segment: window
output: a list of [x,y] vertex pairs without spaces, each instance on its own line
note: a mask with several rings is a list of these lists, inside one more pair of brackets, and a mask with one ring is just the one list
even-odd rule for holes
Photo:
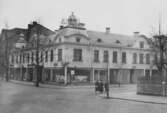
[[142,61],[144,61],[144,57],[143,54],[139,54],[139,63],[141,64],[145,63]]
[[23,53],[23,63],[25,63],[25,53]]
[[116,43],[119,44],[121,42],[118,40],[116,40]]
[[12,55],[11,58],[11,62],[14,63],[14,55]]
[[48,51],[45,51],[45,62],[49,61],[48,60]]
[[156,53],[154,56],[154,62],[155,64],[158,63],[158,57]]
[[49,43],[51,43],[51,40],[49,40]]
[[74,49],[73,57],[73,61],[82,61],[82,49]]
[[117,51],[114,51],[113,54],[113,63],[117,63]]
[[50,61],[52,62],[54,59],[54,53],[52,49],[50,52]]
[[18,58],[19,58],[17,53],[16,58],[16,63],[18,63]]
[[29,64],[30,60],[30,56],[28,52],[27,54],[27,61]]
[[62,61],[62,49],[58,49],[58,61]]
[[150,54],[147,53],[146,56],[146,64],[150,64]]
[[104,55],[103,62],[108,62],[108,60],[109,56],[108,51],[104,51]]
[[41,51],[40,58],[41,62],[43,62],[43,53]]
[[31,60],[33,64],[34,61],[34,53],[32,51],[31,56]]
[[133,53],[133,64],[137,64],[137,53]]
[[97,42],[101,42],[103,41],[99,38],[98,37]]
[[61,38],[59,38],[59,42],[62,42]]
[[126,63],[126,52],[122,52],[122,63]]
[[98,50],[94,50],[94,62],[99,62],[99,51]]
[[144,48],[144,41],[141,41],[140,44],[140,48]]
[[76,37],[76,42],[80,42],[80,38],[78,37]]
[[20,57],[19,61],[20,59],[20,63],[22,63],[22,55],[20,53],[19,57]]

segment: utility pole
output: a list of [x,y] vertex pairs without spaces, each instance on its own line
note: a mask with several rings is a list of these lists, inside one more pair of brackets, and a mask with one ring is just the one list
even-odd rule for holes
[[110,98],[109,95],[109,78],[110,72],[109,63],[109,59],[108,57],[107,68],[107,80],[105,88],[106,86],[105,90],[106,88],[106,97],[109,98]]

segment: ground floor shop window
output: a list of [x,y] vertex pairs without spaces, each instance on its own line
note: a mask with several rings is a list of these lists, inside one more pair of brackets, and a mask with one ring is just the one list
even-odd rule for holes
[[90,75],[91,71],[92,70],[82,69],[68,69],[68,78],[69,80],[67,81],[74,82],[90,82],[90,77],[91,73]]

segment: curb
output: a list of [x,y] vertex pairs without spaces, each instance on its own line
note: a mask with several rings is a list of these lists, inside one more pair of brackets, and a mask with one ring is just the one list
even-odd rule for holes
[[[135,99],[131,99],[125,98],[113,97],[111,96],[107,99],[114,99],[123,100],[136,102],[145,103],[156,104],[160,104],[167,105],[167,103],[159,102],[147,101]],[[101,97],[106,99],[106,97],[101,95]]]

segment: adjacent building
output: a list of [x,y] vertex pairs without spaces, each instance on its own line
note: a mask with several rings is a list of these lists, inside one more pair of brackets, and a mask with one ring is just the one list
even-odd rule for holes
[[[153,72],[157,70],[156,69],[153,64],[153,54],[151,48],[149,44],[149,40],[146,36],[142,35],[138,32],[136,32],[131,36],[113,33],[108,26],[104,32],[95,31],[87,30],[84,23],[80,22],[73,13],[66,20],[64,19],[59,29],[53,32],[48,32],[47,34],[43,34],[44,30],[43,32],[40,27],[32,27],[27,38],[27,35],[26,38],[22,35],[16,44],[17,46],[12,50],[10,60],[10,72],[11,78],[21,80],[26,80],[31,81],[36,80],[36,76],[35,65],[37,60],[36,57],[38,56],[40,67],[40,80],[44,82],[49,82],[66,83],[64,84],[73,83],[92,83],[98,80],[106,81],[107,77],[110,83],[137,83],[138,77],[143,76],[147,76],[151,77]],[[39,45],[39,49],[37,49],[37,44]],[[34,23],[37,25],[39,23]]]

